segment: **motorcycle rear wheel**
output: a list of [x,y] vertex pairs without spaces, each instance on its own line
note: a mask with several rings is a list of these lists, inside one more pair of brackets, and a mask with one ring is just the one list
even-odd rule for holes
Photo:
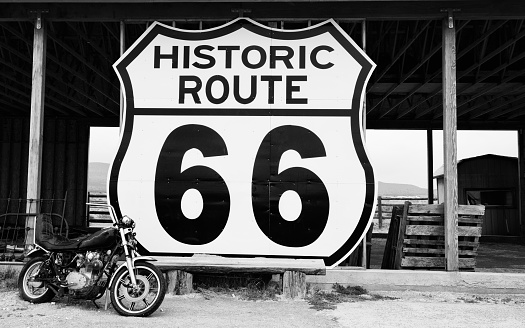
[[133,288],[127,267],[123,266],[116,272],[110,289],[111,299],[114,308],[120,315],[127,316],[136,316],[145,317],[150,315],[158,309],[164,298],[166,291],[166,283],[161,271],[151,263],[145,262],[135,264],[134,271],[137,283],[137,287]]
[[54,296],[54,292],[49,288],[43,282],[35,281],[31,281],[39,272],[42,264],[46,259],[43,257],[36,257],[27,262],[22,269],[19,275],[18,284],[19,293],[22,298],[27,301],[34,303],[42,303],[50,301]]

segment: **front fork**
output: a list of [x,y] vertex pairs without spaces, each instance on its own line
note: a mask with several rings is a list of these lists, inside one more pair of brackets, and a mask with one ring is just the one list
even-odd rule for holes
[[127,229],[121,228],[119,229],[121,236],[121,238],[123,245],[126,261],[126,265],[128,269],[128,271],[133,287],[135,288],[137,287],[137,283],[135,274],[133,268],[133,263],[132,259],[134,255],[132,250],[131,249],[131,245],[129,245],[128,240],[126,237],[126,233],[131,233],[132,229]]

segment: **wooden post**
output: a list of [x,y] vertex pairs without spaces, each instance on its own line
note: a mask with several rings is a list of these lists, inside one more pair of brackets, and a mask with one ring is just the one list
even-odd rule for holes
[[444,182],[445,186],[444,209],[445,245],[446,267],[447,271],[459,271],[458,247],[457,224],[458,220],[457,169],[457,115],[456,92],[456,45],[454,20],[452,14],[452,10],[448,10],[448,17],[443,20],[442,59],[443,72],[442,77],[443,93],[442,91],[443,103],[443,122],[444,154]]
[[292,298],[290,299],[299,298],[305,298],[306,294],[306,274],[302,272],[294,271],[285,271],[283,274],[283,280],[282,278],[283,286],[283,296],[286,298]]
[[517,134],[518,138],[518,159],[519,163],[518,168],[518,185],[519,183],[518,192],[519,201],[518,204],[518,211],[520,227],[520,235],[523,239],[525,236],[525,221],[523,217],[523,211],[525,207],[525,199],[523,198],[525,194],[525,137],[524,130],[520,129]]
[[[367,250],[366,231],[365,234],[362,240],[362,266],[365,270],[367,267]],[[365,95],[363,101],[363,119],[362,117],[363,123],[362,121],[363,127],[363,137],[366,143],[366,126],[367,122],[366,117],[366,111],[367,113],[366,107],[367,103],[366,102],[366,92],[364,89]],[[367,53],[366,52],[366,22],[367,21],[363,20],[361,25],[362,29],[362,46],[363,52]]]
[[428,197],[428,204],[433,204],[434,195],[433,191],[433,140],[432,129],[428,129],[427,132],[427,175]]
[[[34,30],[32,77],[30,124],[29,139],[28,172],[26,199],[28,199],[27,208],[27,213],[37,213],[39,210],[38,201],[40,197],[42,157],[43,137],[44,111],[45,82],[46,60],[46,37],[45,28],[41,16],[41,12],[38,12]],[[28,217],[26,224],[27,233],[26,238],[26,245],[34,243],[34,222],[32,217]]]
[[168,293],[175,295],[183,295],[191,293],[193,290],[192,286],[193,284],[193,275],[185,271],[179,270],[171,270],[167,272],[168,289]]
[[[125,50],[125,25],[124,21],[120,21],[120,53],[121,57],[124,54]],[[123,90],[121,85],[120,90],[120,117],[119,126],[121,130],[123,126],[124,114],[124,108],[125,102]]]
[[382,198],[383,197],[379,196],[377,198],[377,211],[379,228],[381,229],[382,227],[383,219],[382,214],[383,216],[382,209]]

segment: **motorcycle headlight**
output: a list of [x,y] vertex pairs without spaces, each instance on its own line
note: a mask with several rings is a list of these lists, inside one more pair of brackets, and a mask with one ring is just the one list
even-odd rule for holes
[[128,216],[124,216],[121,221],[123,226],[126,228],[134,228],[135,224],[133,220],[129,217]]

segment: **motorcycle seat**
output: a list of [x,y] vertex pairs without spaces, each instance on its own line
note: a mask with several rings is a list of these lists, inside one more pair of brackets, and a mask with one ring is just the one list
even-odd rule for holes
[[66,238],[58,235],[53,235],[51,236],[42,238],[38,238],[37,243],[38,244],[45,249],[51,251],[60,251],[77,250],[81,244],[88,236],[81,237],[73,239]]
[[82,236],[77,238],[71,239],[68,238],[55,233],[51,219],[46,215],[39,215],[36,220],[35,235],[35,243],[47,250],[52,251],[61,251],[74,250],[78,249],[80,245],[88,236]]

